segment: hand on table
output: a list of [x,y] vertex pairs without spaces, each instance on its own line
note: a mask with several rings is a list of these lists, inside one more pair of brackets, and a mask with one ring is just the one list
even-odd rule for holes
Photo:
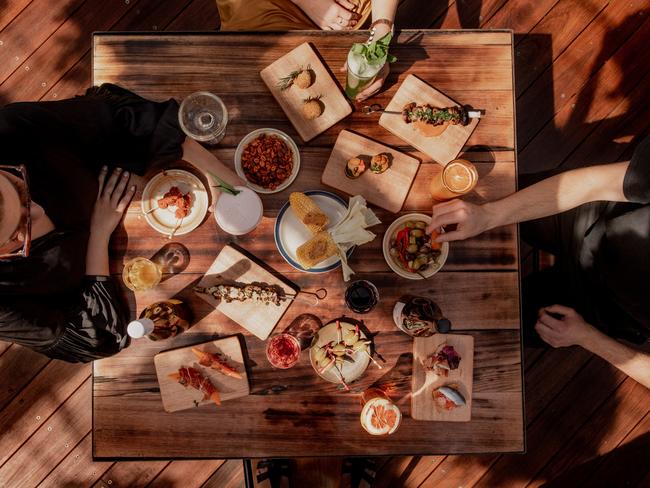
[[361,16],[352,10],[356,7],[347,0],[293,0],[307,16],[322,30],[349,30],[355,26]]
[[434,204],[432,208],[432,218],[431,222],[427,228],[427,232],[430,233],[446,225],[456,224],[456,230],[451,231],[440,234],[435,240],[438,242],[444,242],[464,239],[475,236],[489,229],[489,214],[485,206],[477,205],[457,199],[441,203]]
[[[572,308],[560,305],[553,305],[540,309],[535,329],[543,340],[555,348],[560,347],[565,347],[573,345],[584,345],[590,332],[595,329],[589,324]],[[561,315],[559,319],[550,315],[548,312]]]
[[132,185],[127,189],[130,180],[130,176],[128,172],[123,172],[121,168],[116,168],[108,179],[106,179],[108,170],[103,166],[98,178],[99,184],[99,189],[97,197],[93,210],[90,226],[91,234],[108,239],[119,223],[122,218],[125,211],[134,196],[136,187]]

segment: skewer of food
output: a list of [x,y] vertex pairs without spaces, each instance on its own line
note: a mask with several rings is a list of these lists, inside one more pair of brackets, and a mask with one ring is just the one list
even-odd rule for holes
[[470,120],[468,110],[461,106],[445,107],[441,108],[432,106],[431,104],[418,105],[414,102],[410,102],[403,107],[402,112],[402,116],[405,123],[409,124],[415,122],[423,122],[434,126],[443,125],[468,125]]
[[446,411],[450,411],[466,404],[465,398],[454,387],[447,385],[448,386],[443,386],[433,390],[432,394],[436,406]]
[[203,400],[212,400],[217,405],[221,405],[221,402],[219,392],[209,379],[204,376],[201,372],[192,367],[181,366],[178,371],[178,372],[170,374],[169,377],[187,388],[190,387],[196,389],[204,394]]
[[176,186],[172,186],[163,196],[163,197],[157,200],[157,209],[166,209],[169,207],[176,207],[175,215],[177,219],[182,219],[187,216],[190,212],[192,204],[192,197],[191,192],[184,193]]
[[225,375],[238,379],[242,379],[241,374],[234,368],[228,364],[221,354],[203,351],[197,348],[191,348],[192,352],[196,355],[199,360],[199,364],[217,371]]
[[438,235],[435,231],[430,235],[426,234],[427,223],[423,221],[407,221],[402,228],[398,229],[391,241],[389,253],[393,260],[403,269],[412,273],[421,273],[427,270],[428,267],[437,262],[437,258],[441,255],[442,244],[435,241],[435,239]]
[[295,86],[301,89],[308,89],[315,81],[315,72],[312,70],[310,65],[307,65],[306,69],[301,66],[286,76],[279,79],[276,86],[282,91],[286,90],[293,86]]
[[[279,306],[284,300],[295,300],[300,294],[288,294],[276,285],[254,284],[215,284],[208,287],[198,286],[194,287],[194,291],[201,294],[208,294],[215,298],[223,300],[227,303],[251,301],[258,303],[267,305],[272,304]],[[300,291],[299,293],[313,296],[316,299],[311,304],[316,305],[327,296],[327,292],[323,287],[314,292]]]
[[430,371],[439,377],[448,377],[450,371],[457,370],[462,358],[454,348],[454,347],[443,342],[434,353],[426,358],[423,362],[424,371]]

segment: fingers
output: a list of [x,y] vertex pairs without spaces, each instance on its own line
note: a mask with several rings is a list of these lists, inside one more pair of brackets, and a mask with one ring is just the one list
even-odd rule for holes
[[541,338],[550,345],[554,347],[558,347],[559,343],[558,339],[555,335],[554,331],[547,326],[542,323],[536,322],[535,329]]
[[378,92],[381,87],[383,83],[383,80],[377,79],[370,85],[357,95],[355,98],[358,101],[362,101],[368,98]]
[[347,70],[347,59],[343,66],[339,70],[339,72],[346,72]]
[[[347,0],[336,0],[337,3],[344,8],[349,10],[353,12],[356,7],[356,6]],[[358,19],[358,14],[357,17]]]
[[564,325],[563,321],[557,319],[551,316],[547,312],[543,312],[537,321],[541,323],[554,330],[558,331],[563,329]]
[[447,242],[464,239],[465,235],[460,231],[456,230],[457,231],[452,231],[439,234],[433,241],[440,243]]
[[111,204],[116,208],[123,194],[129,180],[129,174],[126,170],[121,176],[117,185],[111,196]]
[[98,191],[97,198],[99,198],[102,194],[103,189],[108,169],[107,166],[103,166],[100,171],[98,178]]
[[339,31],[343,30],[343,26],[337,23],[338,22],[334,22],[329,25],[330,30]]
[[119,177],[122,171],[122,168],[116,168],[113,172],[104,186],[102,196],[108,200],[111,196],[116,185]]
[[123,214],[130,203],[135,193],[136,189],[136,185],[131,185],[128,190],[122,196],[116,206],[116,211]]
[[563,315],[571,315],[576,313],[574,309],[559,304],[555,304],[544,308],[546,311]]

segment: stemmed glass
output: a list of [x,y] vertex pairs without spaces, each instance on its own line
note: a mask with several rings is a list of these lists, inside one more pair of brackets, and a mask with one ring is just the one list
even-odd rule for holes
[[184,99],[181,105],[178,113],[179,123],[186,135],[198,141],[209,145],[213,145],[219,143],[225,135],[228,118],[228,111],[222,100],[217,96],[209,92],[202,91],[193,93]]

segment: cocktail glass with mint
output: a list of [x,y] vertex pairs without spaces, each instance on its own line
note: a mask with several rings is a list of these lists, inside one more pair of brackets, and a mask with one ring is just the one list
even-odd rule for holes
[[350,100],[354,100],[356,96],[374,81],[377,75],[386,62],[394,62],[396,58],[388,54],[388,47],[393,33],[388,33],[380,39],[369,43],[357,43],[353,44],[348,54],[347,61],[347,75],[345,91],[346,95]]

